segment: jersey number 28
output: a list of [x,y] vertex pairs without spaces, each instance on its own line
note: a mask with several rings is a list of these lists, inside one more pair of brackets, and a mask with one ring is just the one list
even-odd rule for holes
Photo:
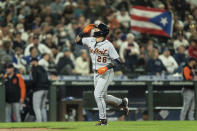
[[101,62],[106,63],[107,61],[107,57],[103,57],[99,56],[98,55],[97,62]]

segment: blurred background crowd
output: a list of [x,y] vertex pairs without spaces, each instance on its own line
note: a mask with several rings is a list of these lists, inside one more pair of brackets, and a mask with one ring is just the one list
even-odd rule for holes
[[[37,57],[39,60],[39,64],[43,66],[50,74],[61,75],[89,75],[91,72],[91,64],[87,48],[79,45],[74,44],[75,37],[79,34],[86,25],[100,21],[106,23],[110,29],[110,33],[107,38],[107,39],[113,43],[119,54],[123,64],[117,71],[118,74],[126,74],[131,77],[143,74],[160,75],[166,74],[181,73],[183,67],[187,61],[187,57],[193,57],[197,59],[197,23],[197,0],[0,0],[0,66],[1,72],[4,72],[3,68],[6,63],[12,63],[19,73],[24,74],[29,74],[31,69],[30,64],[31,57]],[[172,38],[156,36],[134,32],[130,28],[130,24],[131,20],[129,14],[133,5],[137,5],[168,10],[173,13],[174,19],[173,35]]]

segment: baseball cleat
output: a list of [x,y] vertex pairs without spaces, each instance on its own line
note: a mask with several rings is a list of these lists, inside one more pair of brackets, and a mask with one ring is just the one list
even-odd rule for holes
[[96,125],[97,126],[103,126],[107,125],[107,120],[106,119],[102,119],[101,121],[100,119]]
[[122,98],[122,104],[120,106],[123,110],[124,114],[127,115],[129,114],[128,102],[128,98],[124,98],[123,100]]

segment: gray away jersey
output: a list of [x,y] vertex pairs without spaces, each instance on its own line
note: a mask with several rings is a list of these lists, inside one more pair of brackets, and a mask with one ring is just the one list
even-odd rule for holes
[[84,37],[86,38],[82,38],[82,42],[83,44],[88,46],[92,62],[92,66],[93,70],[97,70],[98,68],[106,66],[110,63],[111,63],[111,60],[119,58],[119,56],[111,42],[110,42],[107,40],[105,40],[101,42],[96,43],[96,38],[92,37]]

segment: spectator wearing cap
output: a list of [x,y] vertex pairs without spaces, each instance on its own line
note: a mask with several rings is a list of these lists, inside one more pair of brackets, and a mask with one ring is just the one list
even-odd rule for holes
[[75,66],[75,70],[77,74],[84,75],[88,75],[90,72],[90,67],[89,69],[90,62],[89,57],[87,52],[88,51],[84,49],[82,50],[81,51],[81,55],[76,59]]
[[[181,111],[180,118],[180,120],[186,120],[187,116],[188,113],[188,119],[190,120],[194,120],[194,111],[195,107],[194,90],[194,86],[187,86],[183,88],[183,107]],[[196,59],[194,58],[189,58],[188,62],[183,69],[183,76],[184,80],[188,81],[193,80],[197,80],[197,78],[195,74],[196,64]]]
[[163,54],[159,56],[159,60],[160,59],[167,70],[168,73],[173,73],[175,70],[176,69],[178,68],[178,65],[174,58],[170,55],[170,52],[168,48],[164,48],[163,50]]
[[71,51],[67,48],[65,48],[64,51],[64,56],[59,59],[57,66],[57,70],[60,75],[70,75],[75,74],[74,65],[73,61],[71,59],[71,55],[72,55]]
[[175,39],[173,46],[174,44],[174,49],[176,53],[178,48],[178,47],[183,45],[184,47],[188,47],[189,45],[189,41],[188,43],[187,39],[185,39],[182,32],[178,32],[177,37],[176,41]]
[[38,59],[36,58],[32,58],[31,61],[32,68],[31,72],[32,76],[32,83],[34,92],[33,95],[33,106],[34,112],[36,116],[36,121],[38,122],[47,121],[47,117],[46,106],[47,99],[48,89],[50,85],[50,81],[48,79],[48,75],[46,71],[43,67],[38,64]]
[[34,35],[33,38],[33,43],[29,44],[25,49],[25,54],[24,52],[25,56],[31,55],[30,54],[30,48],[33,47],[37,48],[39,56],[40,55],[44,54],[42,53],[47,53],[51,55],[52,55],[52,53],[50,49],[45,45],[41,43],[40,44],[39,37],[38,35]]
[[189,55],[189,56],[194,58],[197,59],[197,38],[194,38],[194,36],[192,36],[191,41],[191,43],[188,49]]
[[128,40],[122,44],[120,48],[120,57],[123,63],[125,63],[128,68],[133,68],[131,67],[137,64],[138,57],[140,52],[139,47],[139,46],[134,40],[134,35],[130,33],[129,33],[126,38]]
[[[7,64],[6,67],[6,75],[4,76],[4,80],[6,92],[6,100],[5,115],[6,119],[5,117],[6,122],[11,122],[12,120],[11,115],[14,113],[16,120],[16,122],[21,122],[21,118],[20,111],[21,104],[25,103],[24,102],[25,97],[26,93],[26,87],[23,79],[20,74],[16,74],[14,71],[14,66],[11,64]],[[11,112],[13,111],[13,113]]]
[[19,47],[18,46],[15,50],[15,56],[14,54],[12,61],[13,59],[13,64],[15,68],[19,71],[20,74],[24,74],[26,72],[26,68],[27,64],[25,57],[23,55],[23,50]]
[[159,53],[158,49],[153,48],[155,49],[152,50],[151,57],[148,61],[147,64],[147,70],[148,74],[153,75],[161,75],[162,72],[166,71],[166,69],[162,62],[158,57],[159,57]]

